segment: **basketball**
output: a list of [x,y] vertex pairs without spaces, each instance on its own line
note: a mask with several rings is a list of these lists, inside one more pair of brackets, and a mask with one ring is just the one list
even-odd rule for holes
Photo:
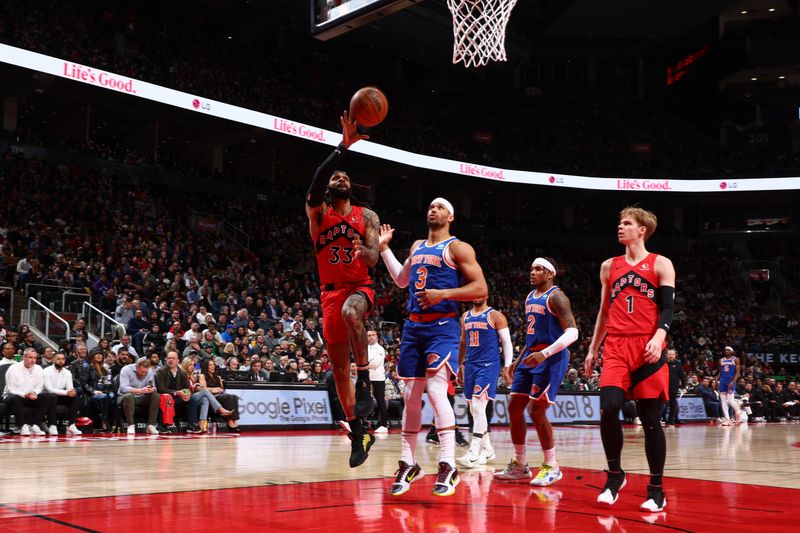
[[368,86],[360,89],[355,93],[351,99],[350,106],[350,117],[355,120],[358,124],[367,127],[373,127],[381,123],[387,115],[388,111],[388,100],[382,91],[376,87]]

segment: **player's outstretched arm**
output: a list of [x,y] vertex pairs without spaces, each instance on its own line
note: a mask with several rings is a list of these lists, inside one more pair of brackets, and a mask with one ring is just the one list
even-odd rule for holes
[[324,214],[324,194],[330,178],[339,165],[347,149],[354,143],[362,139],[368,139],[368,136],[359,134],[357,130],[357,124],[349,118],[348,112],[344,111],[340,119],[343,135],[342,141],[318,168],[314,176],[306,197],[306,212],[312,227],[319,222]]
[[488,293],[488,288],[481,268],[477,261],[474,249],[468,244],[462,241],[454,241],[449,248],[451,258],[462,274],[466,283],[461,287],[449,289],[431,289],[420,291],[415,294],[422,308],[433,306],[444,300],[469,301],[486,298]]
[[377,264],[379,255],[379,230],[380,224],[378,215],[373,211],[368,209],[364,209],[363,213],[365,224],[365,239],[366,243],[362,243],[358,236],[353,242],[355,250],[354,258],[359,259],[369,267],[373,267]]
[[388,224],[384,224],[379,227],[379,251],[390,275],[398,287],[405,288],[409,285],[411,264],[410,259],[413,252],[422,240],[417,240],[412,247],[410,251],[409,256],[402,265],[398,261],[389,246],[395,230]]
[[601,290],[601,297],[600,306],[596,320],[592,340],[587,353],[584,364],[584,368],[585,376],[591,376],[592,369],[597,360],[599,348],[607,333],[608,308],[609,304],[608,281],[612,259],[608,258],[601,266],[600,272]]

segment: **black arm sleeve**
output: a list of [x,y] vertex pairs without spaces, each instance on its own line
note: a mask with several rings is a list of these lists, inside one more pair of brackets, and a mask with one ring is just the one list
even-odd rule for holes
[[675,288],[668,286],[662,286],[657,289],[658,304],[660,311],[657,327],[657,329],[662,329],[666,332],[669,332],[673,317],[675,293]]
[[313,180],[308,191],[306,200],[309,207],[317,207],[323,203],[325,191],[329,180],[331,176],[341,161],[344,153],[347,150],[340,144],[322,164],[318,168],[315,173]]

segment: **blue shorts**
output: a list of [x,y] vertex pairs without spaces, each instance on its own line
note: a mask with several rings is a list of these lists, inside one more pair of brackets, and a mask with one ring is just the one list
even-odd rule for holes
[[[720,381],[718,385],[718,391],[721,393],[728,393],[732,382],[728,382]],[[735,387],[734,385],[734,391],[732,392],[735,392]]]
[[466,401],[471,401],[473,397],[486,397],[491,400],[495,400],[497,383],[499,378],[500,370],[500,362],[498,358],[496,362],[471,364],[468,360],[465,364],[464,373],[464,384],[463,393]]
[[423,379],[427,377],[427,372],[435,372],[445,365],[454,373],[453,366],[457,364],[461,332],[460,322],[455,316],[427,322],[415,322],[408,319],[404,325],[397,368],[399,377],[403,379]]
[[532,399],[538,399],[542,394],[546,394],[548,403],[554,403],[560,386],[568,369],[569,363],[568,353],[554,355],[532,369],[520,362],[515,369],[511,391],[512,395],[526,394]]

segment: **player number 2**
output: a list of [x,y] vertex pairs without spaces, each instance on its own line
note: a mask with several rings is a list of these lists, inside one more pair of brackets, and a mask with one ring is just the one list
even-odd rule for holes
[[528,321],[527,334],[530,335],[534,335],[535,333],[535,327],[536,317],[532,315],[528,315]]
[[469,346],[472,347],[478,347],[480,346],[480,342],[479,331],[470,331],[469,334]]
[[339,264],[337,263],[349,264],[353,262],[353,248],[335,246],[331,246],[330,250],[333,257],[328,260],[332,264]]
[[420,267],[417,271],[418,278],[414,285],[416,289],[421,290],[425,288],[428,273],[426,267]]
[[628,313],[633,313],[634,309],[634,298],[631,294],[624,300],[627,302],[628,306]]

